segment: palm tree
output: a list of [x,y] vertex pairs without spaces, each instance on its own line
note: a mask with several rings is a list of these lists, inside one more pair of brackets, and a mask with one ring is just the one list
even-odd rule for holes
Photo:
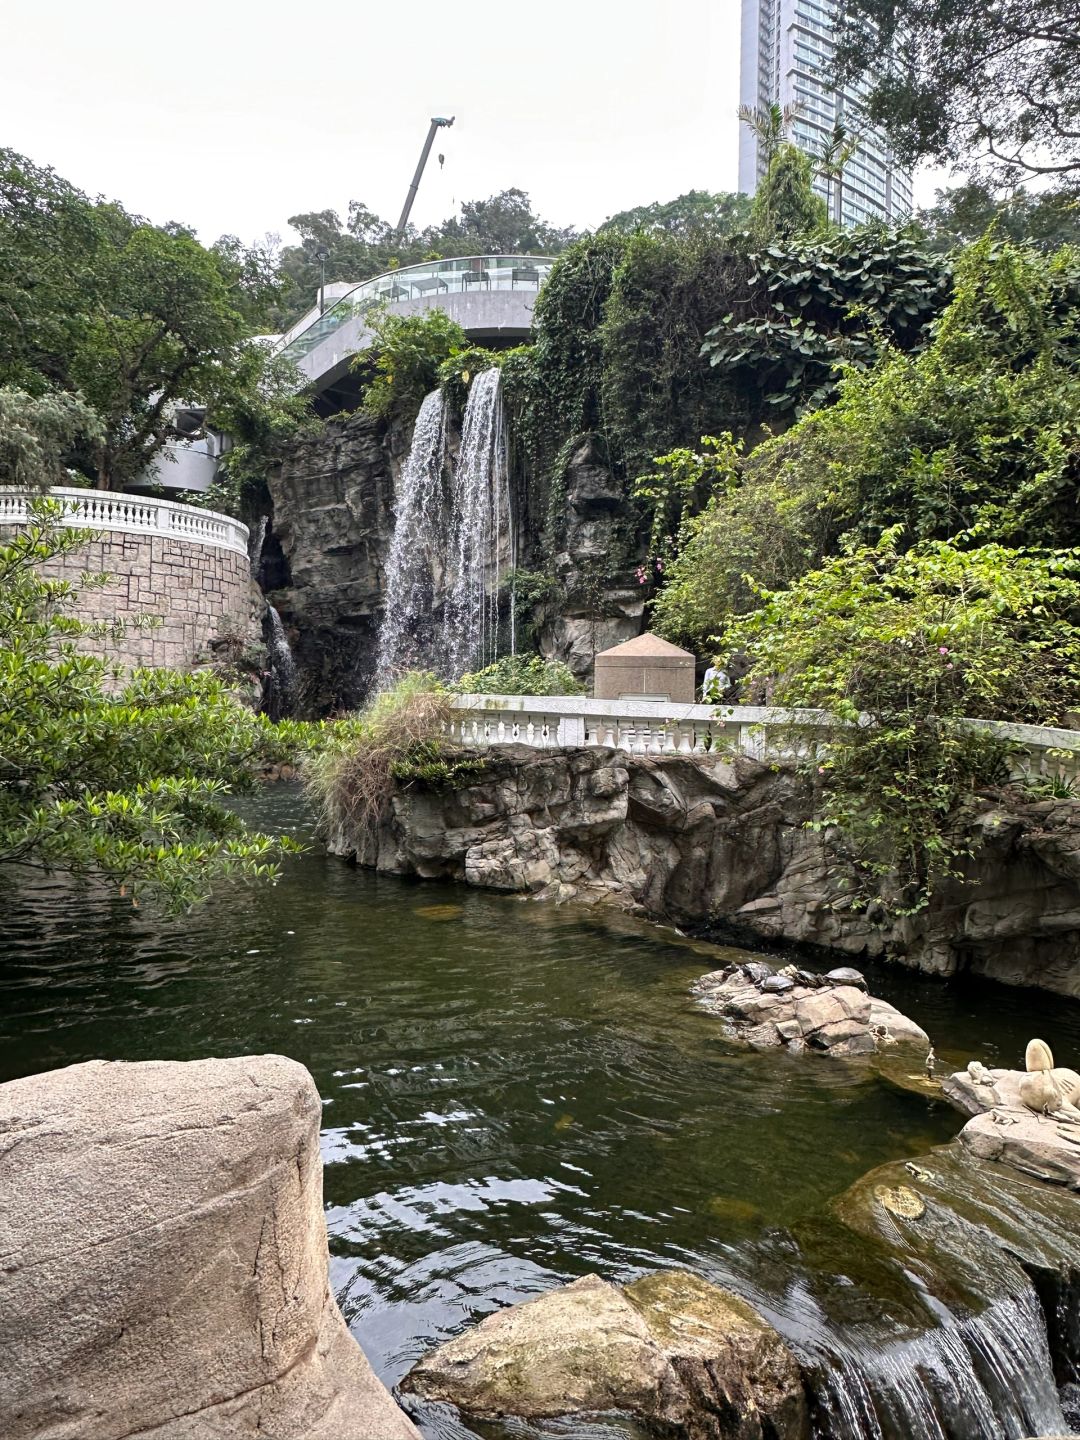
[[849,132],[841,119],[837,119],[831,134],[825,142],[815,167],[817,175],[825,180],[827,185],[827,200],[830,218],[842,224],[843,171],[858,147],[861,136]]

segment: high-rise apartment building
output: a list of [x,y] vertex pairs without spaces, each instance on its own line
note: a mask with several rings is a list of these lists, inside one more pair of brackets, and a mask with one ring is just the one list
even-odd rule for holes
[[[814,188],[829,202],[833,219],[847,226],[877,219],[901,219],[912,211],[912,177],[896,165],[884,134],[863,121],[859,104],[868,89],[865,81],[837,90],[826,81],[833,54],[833,0],[742,0],[741,70],[740,97],[743,104],[762,111],[774,104],[795,110],[790,139],[812,157],[821,157],[839,119],[850,133],[860,136],[855,152],[844,167],[841,183],[818,178]],[[753,195],[766,167],[758,137],[745,124],[740,127],[739,191]]]

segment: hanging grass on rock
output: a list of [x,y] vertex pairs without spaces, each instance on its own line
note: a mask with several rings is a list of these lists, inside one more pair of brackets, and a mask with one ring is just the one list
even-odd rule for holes
[[313,756],[305,768],[306,788],[318,807],[322,828],[333,828],[345,821],[363,830],[375,824],[397,781],[414,779],[440,784],[480,767],[480,761],[463,758],[444,734],[454,698],[430,672],[408,672],[390,689],[377,695],[362,712],[336,723],[320,752]]

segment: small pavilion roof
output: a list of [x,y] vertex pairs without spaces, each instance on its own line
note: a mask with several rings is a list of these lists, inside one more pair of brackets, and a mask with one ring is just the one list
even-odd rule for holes
[[625,657],[643,656],[662,657],[695,658],[693,654],[650,632],[646,633],[603,651],[596,658],[616,656]]

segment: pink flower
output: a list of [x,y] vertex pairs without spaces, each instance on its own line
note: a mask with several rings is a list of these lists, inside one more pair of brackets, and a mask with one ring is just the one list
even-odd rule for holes
[[954,665],[951,661],[946,667],[947,669],[952,670],[954,669]]
[[823,766],[818,766],[818,773],[822,775],[826,774],[826,768]]
[[941,646],[943,647],[939,647],[939,654],[944,655],[948,655],[949,651],[948,647]]

